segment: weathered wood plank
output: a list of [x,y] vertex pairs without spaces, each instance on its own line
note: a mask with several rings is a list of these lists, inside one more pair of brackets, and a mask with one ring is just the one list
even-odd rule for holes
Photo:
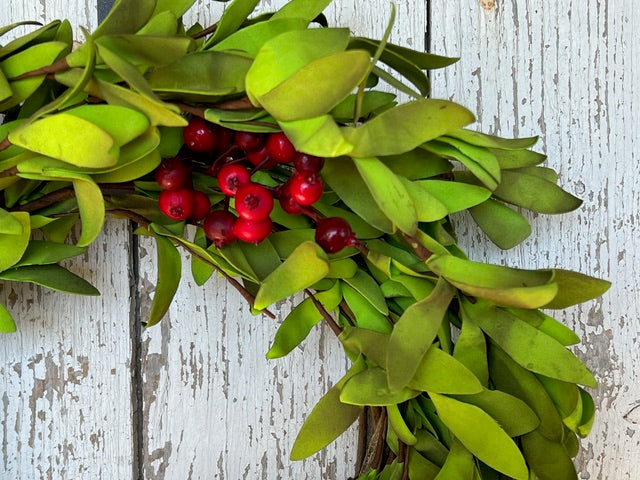
[[[132,478],[132,444],[130,371],[131,347],[129,320],[129,229],[123,221],[109,221],[107,225],[108,234],[102,235],[83,257],[70,263],[70,269],[88,279],[103,293],[103,297],[81,298],[40,289],[6,283],[0,286],[0,299],[14,314],[18,327],[18,333],[3,336],[0,348],[0,362],[2,425],[0,432],[0,479],[60,479],[64,478],[121,479]],[[57,18],[68,18],[78,33],[77,25],[93,28],[96,24],[95,2],[88,0],[59,0],[43,2],[22,2],[10,0],[10,8],[0,9],[0,24],[29,19],[47,22]]]
[[640,97],[637,81],[640,50],[637,42],[640,14],[631,1],[590,2],[533,0],[518,2],[471,0],[460,2],[432,2],[432,51],[462,57],[461,63],[434,76],[434,96],[452,97],[475,111],[482,129],[499,134],[527,136],[541,133],[540,148],[547,152],[550,166],[560,171],[560,184],[586,201],[576,213],[558,217],[540,217],[533,220],[533,235],[520,247],[504,254],[479,235],[467,219],[459,222],[459,237],[468,250],[473,248],[473,258],[530,267],[564,266],[613,280],[614,286],[603,299],[563,312],[558,316],[581,335],[584,343],[576,349],[596,374],[601,384],[595,395],[598,411],[592,434],[583,442],[583,450],[577,461],[581,479],[631,479],[640,477],[640,385],[636,379],[640,364],[638,344],[640,307],[637,279],[640,272],[640,258],[634,254],[640,229],[640,175],[636,169],[639,133],[638,117],[631,104]]
[[[252,317],[242,298],[221,279],[200,288],[194,286],[185,261],[183,283],[168,317],[162,324],[143,333],[142,359],[144,420],[144,470],[146,480],[183,478],[254,479],[343,479],[354,474],[357,434],[354,428],[323,452],[303,462],[292,463],[288,458],[291,447],[303,420],[318,400],[343,374],[348,366],[342,350],[330,330],[323,327],[314,330],[302,347],[283,359],[269,361],[264,358],[279,323],[266,317]],[[384,31],[390,9],[387,1],[357,2],[353,0],[337,0],[327,11],[330,24],[348,25],[359,34],[379,37]],[[420,1],[403,1],[398,3],[398,20],[391,40],[421,49],[425,44],[426,10]],[[141,289],[147,309],[155,280],[155,247],[145,239],[141,249]],[[203,26],[215,23],[220,8],[207,2],[198,2],[191,21],[197,18]],[[281,320],[293,304],[286,301],[277,312]],[[265,1],[262,8],[270,11],[285,2]],[[201,11],[204,6],[217,8],[213,14]]]

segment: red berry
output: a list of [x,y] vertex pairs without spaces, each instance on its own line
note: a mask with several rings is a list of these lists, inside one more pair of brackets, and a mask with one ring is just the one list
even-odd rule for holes
[[250,182],[250,172],[244,167],[237,164],[223,166],[217,176],[220,189],[227,195],[231,196],[235,196],[239,187]]
[[162,189],[167,190],[176,190],[187,186],[191,180],[191,169],[181,160],[177,158],[170,158],[162,161],[162,162],[155,172],[155,179]]
[[216,149],[219,153],[223,153],[227,151],[231,148],[232,144],[232,140],[233,132],[229,129],[218,125],[214,125],[214,130],[216,137]]
[[321,198],[323,191],[323,184],[321,179],[316,173],[310,172],[300,172],[291,177],[290,181],[290,191],[294,200],[301,205],[309,206],[316,202]]
[[190,218],[196,222],[202,220],[206,217],[209,212],[211,208],[211,202],[208,196],[204,193],[200,191],[193,191],[194,203],[193,213],[192,213]]
[[271,232],[273,228],[273,224],[270,218],[259,221],[252,221],[242,218],[238,218],[233,225],[233,232],[237,238],[243,241],[251,243],[258,243],[265,239]]
[[221,248],[235,241],[237,238],[233,231],[233,226],[236,218],[230,211],[218,210],[210,213],[205,217],[203,224],[203,229],[205,234],[213,243],[217,248]]
[[234,141],[236,145],[246,152],[252,152],[260,149],[264,145],[265,139],[265,135],[260,133],[235,131],[234,136]]
[[323,158],[303,153],[298,153],[294,160],[294,165],[295,169],[299,172],[307,172],[319,173],[325,163]]
[[273,208],[273,198],[271,194],[267,189],[260,185],[252,183],[248,183],[238,188],[235,199],[235,208],[239,216],[247,220],[254,221],[259,221],[268,218]]
[[330,218],[318,219],[316,228],[315,241],[328,253],[336,253],[345,247],[353,245],[357,240],[347,221],[339,217],[328,217]]
[[268,136],[266,144],[270,157],[280,163],[288,163],[293,161],[297,153],[293,145],[283,132],[276,132],[278,133],[273,133]]
[[201,118],[193,116],[190,120],[188,125],[184,127],[183,136],[186,146],[192,151],[201,153],[210,152],[216,148],[217,142],[217,136],[212,124]]
[[278,164],[276,160],[272,159],[269,155],[268,148],[265,146],[261,148],[261,149],[247,153],[247,159],[256,167],[263,169],[269,169],[274,168]]
[[279,197],[279,202],[282,208],[286,213],[294,215],[304,213],[300,205],[292,196],[289,183],[286,183],[281,186]]
[[162,191],[159,197],[159,208],[166,216],[174,220],[185,220],[193,214],[194,208],[194,197],[192,189],[183,188],[178,190],[166,190]]

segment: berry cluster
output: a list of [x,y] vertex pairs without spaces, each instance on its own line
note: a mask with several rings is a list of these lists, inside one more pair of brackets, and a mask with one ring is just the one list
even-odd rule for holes
[[[191,174],[193,169],[186,161],[179,157],[164,160],[156,171],[156,180],[163,190],[159,198],[160,210],[172,220],[190,220],[196,223],[201,222],[205,234],[219,249],[237,240],[254,243],[258,243],[267,237],[273,229],[273,223],[270,217],[274,204],[274,198],[278,200],[283,210],[290,214],[304,214],[316,221],[316,241],[327,253],[334,253],[347,246],[357,244],[357,240],[346,220],[336,217],[321,219],[311,207],[323,195],[323,183],[319,173],[325,161],[321,158],[298,152],[283,132],[269,134],[235,131],[210,123],[198,117],[193,117],[183,131],[184,145],[192,152],[206,155],[210,160],[204,173],[217,178],[220,190],[227,196],[224,209],[211,211],[211,203],[206,194],[192,188]],[[284,164],[294,164],[284,170],[292,174],[286,182],[277,187],[269,187],[251,181],[252,172],[262,169],[271,169]],[[228,209],[231,197],[237,216]],[[252,171],[247,168],[250,163]]]

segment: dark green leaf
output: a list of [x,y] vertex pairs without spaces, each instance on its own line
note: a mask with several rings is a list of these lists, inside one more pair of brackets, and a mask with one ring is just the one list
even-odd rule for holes
[[5,271],[0,273],[0,279],[4,280],[20,282],[28,282],[32,283],[63,292],[84,295],[99,295],[98,290],[82,278],[72,273],[66,269],[58,265],[38,265],[36,266],[26,266]]
[[222,16],[218,22],[216,30],[211,37],[205,43],[204,48],[206,49],[229,36],[236,31],[253,11],[260,0],[234,0],[226,7]]
[[603,280],[585,275],[577,272],[559,269],[553,269],[553,279],[558,285],[559,289],[558,293],[554,299],[545,305],[544,308],[557,309],[561,309],[593,299],[603,294],[610,288],[611,284],[609,281]]
[[150,327],[160,322],[168,310],[178,288],[181,276],[181,259],[180,254],[175,246],[170,239],[159,236],[155,236],[157,247],[157,275],[156,288],[147,322],[145,327]]
[[301,18],[276,18],[245,27],[232,34],[212,47],[210,48],[217,51],[234,50],[245,52],[251,57],[255,57],[264,43],[277,36],[288,31],[305,29],[308,22]]
[[509,139],[482,133],[466,129],[459,129],[448,134],[469,144],[484,147],[506,150],[520,150],[529,148],[536,144],[538,140],[538,137],[533,137]]
[[474,480],[475,476],[475,464],[473,456],[459,441],[455,440],[452,445],[445,462],[435,480]]
[[511,208],[493,199],[489,199],[483,203],[468,209],[474,220],[480,227],[494,244],[503,249],[509,249],[518,245],[531,235],[531,226],[526,218]]
[[546,438],[539,431],[534,431],[523,436],[521,440],[523,452],[528,464],[540,480],[577,480],[578,477],[573,462],[561,443],[554,442]]
[[58,263],[63,260],[77,256],[86,252],[86,248],[60,243],[51,242],[36,240],[31,240],[24,254],[20,260],[16,265],[16,267],[31,265],[42,265]]

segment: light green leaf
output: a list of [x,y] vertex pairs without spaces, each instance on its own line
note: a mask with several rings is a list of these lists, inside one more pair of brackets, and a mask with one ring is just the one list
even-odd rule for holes
[[389,387],[395,391],[409,384],[420,366],[423,358],[433,343],[455,291],[446,281],[440,279],[430,296],[410,306],[395,324],[390,338],[387,355],[387,370]]
[[157,0],[157,2],[154,10],[152,16],[155,17],[163,12],[169,11],[177,17],[181,17],[195,2],[195,0]]
[[429,393],[441,419],[464,446],[480,460],[494,469],[518,480],[529,480],[527,465],[518,447],[504,430],[499,426],[497,422],[481,409],[439,394]]
[[326,159],[324,167],[322,171],[322,177],[331,188],[351,210],[375,228],[386,233],[394,233],[393,225],[377,205],[366,184],[360,175],[352,159],[344,157],[333,159]]
[[[363,95],[362,105],[360,113],[361,117],[367,117],[373,113],[387,109],[396,105],[395,99],[396,95],[386,92],[374,91],[365,91]],[[356,98],[355,94],[349,95],[332,110],[331,114],[336,120],[346,123],[353,121],[353,113],[355,108]]]
[[291,0],[276,12],[273,17],[277,19],[282,18],[303,18],[308,23],[317,17],[331,2],[331,0]]
[[79,117],[66,113],[59,113],[19,127],[9,134],[9,141],[28,150],[48,156],[80,167],[97,168],[112,166],[116,164],[119,153],[119,149],[110,135],[96,125]]
[[[348,50],[348,51],[333,53],[312,61],[293,74],[267,93],[257,97],[261,105],[278,120],[287,121],[299,120],[326,114],[343,100],[361,81],[369,65],[370,59],[368,52],[360,50]],[[334,74],[341,71],[340,75]]]
[[447,160],[421,148],[417,148],[399,155],[383,156],[378,158],[396,174],[411,180],[429,178],[449,172],[453,169],[453,165]]
[[86,252],[86,248],[59,243],[37,240],[31,240],[24,254],[20,260],[16,265],[17,267],[29,265],[41,265],[58,263],[63,260],[77,256]]
[[[295,307],[291,312],[283,321],[276,333],[273,344],[269,351],[267,352],[266,357],[270,359],[283,357],[289,353],[307,337],[313,326],[322,320],[322,315],[313,302],[311,298],[307,298]],[[335,282],[334,286],[329,290],[315,294],[315,298],[321,303],[326,310],[330,312],[336,308],[342,299],[339,282]]]
[[0,234],[9,235],[23,235],[23,227],[21,222],[11,213],[1,208],[0,209]]
[[386,369],[387,348],[390,335],[363,328],[354,327],[346,325],[339,337],[344,347],[357,354],[364,354],[366,358],[382,368]]
[[157,247],[157,264],[158,266],[156,288],[147,322],[145,327],[150,327],[160,322],[168,310],[178,288],[181,276],[181,259],[180,254],[172,241],[167,238],[159,236],[155,236]]
[[234,0],[226,7],[222,16],[218,22],[216,30],[211,37],[205,43],[204,48],[206,49],[227,37],[236,31],[253,11],[260,0]]
[[466,129],[459,129],[450,133],[449,136],[457,138],[469,144],[484,147],[506,150],[520,150],[529,148],[536,144],[538,140],[538,136],[532,137],[510,139],[486,134]]
[[532,431],[537,428],[540,422],[533,410],[524,402],[517,398],[499,390],[489,390],[485,389],[480,392],[475,394],[454,396],[457,400],[474,405],[482,409],[498,422],[508,435],[512,437],[516,437]]
[[593,399],[591,395],[583,389],[579,387],[579,391],[582,403],[582,416],[580,422],[578,426],[578,435],[583,438],[587,436],[590,432],[593,425],[594,418],[595,414],[595,404]]
[[413,234],[417,228],[417,213],[411,197],[400,179],[392,172],[378,159],[374,157],[368,158],[353,158],[354,163],[360,175],[364,181],[379,208],[389,220],[402,231],[409,234]]
[[389,426],[393,429],[399,440],[400,440],[407,445],[414,445],[417,443],[417,439],[407,424],[400,411],[397,404],[386,406],[388,417]]
[[246,76],[246,91],[253,104],[259,107],[260,103],[258,99],[269,92],[290,76],[312,61],[327,55],[345,50],[349,37],[349,30],[324,28],[322,29],[298,30],[286,32],[266,42],[260,50]]
[[449,213],[447,208],[435,197],[425,189],[420,187],[416,182],[412,182],[402,177],[398,177],[401,181],[410,197],[416,211],[418,221],[423,222],[431,222],[439,220],[445,217]]
[[371,367],[354,376],[345,384],[340,395],[340,402],[356,405],[384,406],[398,404],[406,401],[417,396],[421,392],[406,387],[394,392],[389,389],[387,382],[387,377],[386,373],[383,369],[376,367]]
[[13,92],[4,74],[0,68],[0,103],[6,100],[12,96]]
[[110,135],[118,146],[122,146],[130,142],[146,132],[150,125],[149,121],[145,115],[133,109],[116,105],[85,105],[65,111],[67,113],[84,119],[99,127]]
[[489,199],[484,202],[469,209],[474,220],[494,244],[503,249],[509,249],[518,245],[531,235],[531,226],[526,218],[511,208],[493,199]]
[[81,236],[77,244],[80,248],[86,246],[93,242],[101,232],[105,217],[105,208],[103,196],[99,186],[88,177],[78,177],[73,179],[73,184],[82,223],[82,229]]
[[66,269],[58,265],[35,265],[33,266],[27,266],[11,269],[0,273],[0,280],[20,282],[28,282],[63,292],[84,295],[99,295],[98,290],[82,278],[72,273]]
[[[178,30],[178,17],[172,12],[166,10],[158,14],[155,14],[145,25],[135,33],[140,36],[151,35],[175,35]],[[191,0],[187,0],[189,1],[191,4]]]
[[290,457],[293,460],[301,460],[321,450],[342,434],[359,416],[362,410],[359,406],[348,405],[340,401],[341,391],[345,384],[355,375],[363,371],[366,367],[363,359],[357,359],[344,377],[323,396],[308,416],[299,432],[292,449]]
[[[456,180],[460,181],[460,179],[466,178],[465,174],[470,176],[468,183],[472,183],[476,178],[489,189],[494,190],[498,185],[498,180],[495,176],[495,171],[492,175],[483,165],[451,145],[438,140],[426,143],[421,147],[446,159],[457,160],[469,169],[469,171],[456,171]],[[492,168],[497,168],[497,164],[492,164]]]
[[489,376],[486,340],[483,332],[474,322],[469,319],[464,310],[461,310],[461,316],[462,326],[457,340],[455,344],[453,356],[470,370],[474,373],[483,386],[488,387]]
[[266,308],[273,303],[296,293],[312,285],[325,277],[329,270],[326,254],[313,242],[305,242],[298,247],[285,261],[264,280],[256,296],[254,307],[259,310]]
[[544,155],[530,150],[511,150],[489,149],[496,157],[501,169],[511,169],[527,167],[533,167],[543,162],[548,158]]
[[23,255],[28,246],[31,231],[30,224],[30,217],[28,212],[7,212],[17,223],[20,228],[17,234],[4,233],[0,234],[0,271],[8,269],[17,263]]
[[610,288],[611,284],[609,281],[603,280],[585,275],[580,273],[561,269],[553,269],[553,280],[558,284],[559,290],[555,298],[544,306],[544,308],[557,309],[563,309],[595,298],[603,294]]
[[358,127],[349,127],[345,129],[345,136],[355,146],[350,155],[356,157],[364,157],[401,154],[413,149],[426,142],[445,134],[451,130],[475,121],[473,115],[466,109],[452,102],[442,100],[424,99],[414,101],[389,109],[373,119]]
[[413,183],[428,192],[446,207],[449,213],[452,213],[468,209],[485,201],[491,196],[491,191],[485,188],[454,181],[436,180],[422,180]]
[[420,362],[413,377],[408,384],[410,388],[419,390],[445,394],[455,394],[468,395],[481,392],[483,387],[473,372],[452,356],[442,350],[435,345],[430,347]]
[[523,367],[534,372],[568,382],[581,384],[596,387],[597,383],[592,374],[574,354],[552,338],[510,313],[493,305],[486,301],[479,299],[473,304],[463,297],[461,301],[461,306],[470,319],[486,332],[489,337],[498,345],[515,361]]
[[99,38],[96,43],[134,66],[148,67],[152,66],[165,65],[176,61],[187,53],[194,46],[194,42],[190,37],[159,35],[147,35],[112,35]]
[[348,284],[369,301],[374,308],[384,315],[388,315],[388,308],[384,297],[377,282],[369,275],[365,271],[360,269],[354,276],[345,279],[344,282]]
[[12,333],[16,331],[16,326],[14,321],[11,315],[5,307],[0,303],[0,333]]
[[452,444],[448,455],[445,462],[435,480],[474,480],[475,464],[473,456],[459,441],[455,440]]
[[155,10],[156,6],[156,0],[116,0],[108,15],[100,24],[93,33],[93,37],[97,39],[99,36],[127,33],[134,33],[144,26],[151,17]]
[[247,53],[250,57],[255,57],[264,43],[277,36],[288,31],[305,29],[308,22],[301,18],[271,18],[273,19],[247,26],[237,31],[215,45],[210,49],[215,51],[236,50]]
[[538,308],[546,304],[557,295],[558,288],[550,271],[544,271],[524,270],[469,261],[449,255],[434,255],[426,263],[433,272],[444,277],[451,283],[465,293],[487,299],[499,305],[527,308]]
[[331,115],[322,115],[317,117],[291,121],[280,121],[279,125],[283,131],[296,148],[297,151],[306,153],[322,157],[336,157],[347,154],[351,151],[353,147],[344,137],[340,128]]
[[391,332],[391,326],[386,316],[382,314],[362,295],[346,283],[342,282],[342,293],[347,304],[353,312],[355,316],[355,322],[358,327],[364,328],[384,333]]

